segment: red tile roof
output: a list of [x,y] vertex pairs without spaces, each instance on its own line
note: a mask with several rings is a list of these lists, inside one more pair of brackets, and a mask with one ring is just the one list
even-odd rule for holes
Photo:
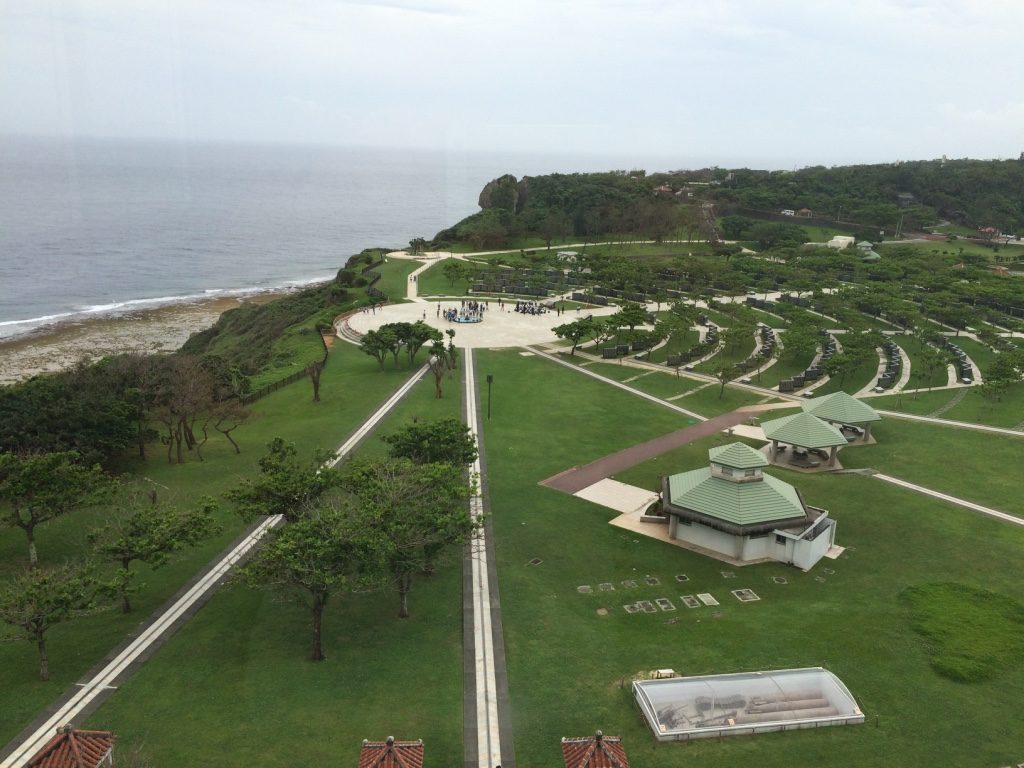
[[78,730],[69,724],[58,729],[56,733],[51,739],[27,764],[27,768],[95,768],[101,765],[111,752],[116,737],[110,732],[100,731]]
[[593,737],[562,738],[562,752],[566,768],[629,768],[628,761],[620,737],[604,737],[601,731],[597,731]]
[[358,768],[422,768],[423,764],[424,748],[422,740],[412,741],[397,741],[392,737],[388,737],[385,742],[375,742],[363,741]]

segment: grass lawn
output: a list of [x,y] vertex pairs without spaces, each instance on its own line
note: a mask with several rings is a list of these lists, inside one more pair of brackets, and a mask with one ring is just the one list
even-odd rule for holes
[[819,396],[842,390],[850,394],[854,394],[870,383],[874,383],[877,377],[878,365],[877,359],[871,359],[856,368],[846,373],[845,378],[834,377],[821,385],[814,388],[814,395]]
[[[506,353],[480,352],[480,363],[498,372],[506,385],[527,394],[543,379],[547,391],[558,389],[563,396],[534,398],[512,418],[498,416],[486,425],[490,485],[510,682],[515,746],[520,766],[555,765],[561,736],[589,734],[596,728],[623,737],[632,764],[652,768],[691,764],[712,767],[751,764],[768,768],[799,765],[876,766],[881,754],[893,765],[993,766],[1019,760],[1022,729],[1006,718],[1024,678],[1020,657],[1013,657],[997,680],[966,684],[952,682],[932,668],[928,642],[913,629],[914,620],[900,596],[910,587],[953,581],[1011,596],[1019,593],[1019,570],[1024,564],[1024,531],[859,476],[807,476],[776,471],[799,487],[808,502],[829,508],[839,522],[838,541],[849,548],[843,558],[806,574],[778,564],[737,568],[606,525],[612,511],[535,484],[542,478],[676,427],[661,409],[584,378]],[[840,675],[868,716],[868,725],[695,742],[687,745],[657,744],[637,714],[628,680],[644,671],[669,666],[684,674],[746,671],[822,665]],[[650,462],[619,476],[649,487],[659,474],[694,468],[706,463],[706,449],[722,439],[680,449],[679,462]],[[623,603],[667,596],[678,608],[674,613],[626,615]],[[722,602],[716,609],[683,609],[678,595],[708,590]],[[761,602],[740,605],[728,592],[745,586],[758,592]],[[984,634],[984,627],[960,626],[962,635]],[[621,584],[624,579],[639,579],[641,586],[630,590]],[[659,577],[660,586],[645,586],[646,575]],[[612,593],[596,589],[604,581],[616,586]],[[690,577],[684,586],[673,581],[676,573]],[[591,585],[593,594],[578,594],[578,585]],[[788,585],[773,584],[772,576],[786,576]],[[736,579],[723,580],[722,570],[736,571]]]
[[652,351],[649,357],[650,362],[664,363],[670,354],[678,354],[687,351],[699,343],[699,332],[691,328],[689,328],[681,333],[676,333],[671,336],[667,343],[657,349]]
[[911,366],[910,388],[925,388],[937,386],[944,386],[948,383],[947,366],[945,362],[935,367],[931,374],[930,378],[925,376],[925,371],[921,363],[922,353],[924,346],[918,339],[912,336],[900,336],[894,340],[906,353],[910,360]]
[[752,334],[749,338],[740,339],[730,346],[724,343],[720,348],[717,354],[696,366],[695,371],[703,373],[710,373],[724,363],[737,364],[748,359],[753,352],[757,344]]
[[845,449],[841,454],[841,461],[845,468],[872,467],[884,473],[1024,518],[1024,499],[1021,495],[1019,479],[1015,474],[998,471],[997,467],[1024,467],[1024,435],[1019,438],[996,436],[974,431],[888,418],[874,425],[872,432],[878,444]]
[[374,269],[381,274],[381,278],[374,286],[386,295],[391,303],[399,303],[406,300],[409,284],[408,279],[410,274],[425,263],[420,261],[401,259],[390,259]]
[[802,374],[810,364],[814,357],[813,352],[809,357],[800,355],[793,351],[789,351],[783,348],[782,353],[778,360],[758,377],[754,375],[753,380],[760,386],[768,388],[776,388],[781,380],[790,378],[795,375]]
[[[307,661],[309,617],[304,604],[238,586],[221,593],[92,717],[94,727],[113,728],[123,743],[141,744],[162,763],[187,762],[195,753],[225,765],[310,765],[341,761],[355,764],[362,738],[423,738],[430,746],[431,765],[451,765],[461,760],[461,567],[458,551],[452,551],[446,564],[430,579],[418,579],[410,595],[411,619],[396,620],[398,595],[391,592],[334,598],[325,615],[324,634],[328,661],[320,665]],[[435,400],[433,380],[426,376],[358,451],[365,456],[385,455],[388,446],[378,438],[410,422],[458,416],[462,409],[460,376],[445,382],[445,398]],[[365,359],[373,365],[363,387],[380,374],[374,360]],[[186,742],[180,738],[183,725],[191,736]],[[189,701],[188,711],[181,711],[180,701]]]
[[[254,418],[235,433],[243,451],[236,456],[227,441],[216,435],[204,449],[205,462],[191,460],[184,465],[168,464],[159,444],[151,447],[150,461],[127,460],[121,470],[153,480],[165,500],[186,506],[205,494],[219,499],[244,476],[252,474],[267,442],[277,435],[295,443],[300,456],[311,456],[315,449],[333,449],[409,375],[406,369],[378,371],[377,362],[351,345],[340,343],[334,346],[321,380],[321,403],[313,404],[311,387],[305,380],[286,387],[253,404]],[[25,642],[0,642],[0,688],[5,694],[0,711],[0,742],[6,742],[108,652],[236,536],[243,526],[235,514],[224,508],[219,517],[225,528],[221,534],[157,571],[137,564],[139,591],[133,598],[134,612],[126,616],[114,609],[55,626],[47,635],[51,666],[51,681],[39,682],[36,648]],[[100,524],[104,512],[97,510],[70,515],[41,526],[36,533],[42,563],[56,563],[86,554],[85,533]],[[25,539],[20,529],[0,529],[0,568],[19,568],[28,560]]]
[[[462,296],[468,294],[468,282],[463,279],[456,280],[453,285],[443,272],[443,267],[450,259],[442,259],[435,262],[417,278],[418,285],[417,289],[419,297],[430,296]],[[466,262],[458,262],[461,266],[466,267]]]

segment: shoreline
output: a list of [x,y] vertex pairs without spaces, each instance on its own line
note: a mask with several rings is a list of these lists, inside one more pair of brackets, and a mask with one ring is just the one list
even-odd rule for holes
[[51,373],[70,368],[82,360],[93,362],[105,356],[127,352],[156,353],[171,352],[181,347],[191,334],[212,326],[222,313],[246,303],[264,304],[308,286],[297,286],[237,296],[215,296],[85,318],[80,316],[39,327],[25,334],[0,340],[0,385],[9,385],[42,373]]

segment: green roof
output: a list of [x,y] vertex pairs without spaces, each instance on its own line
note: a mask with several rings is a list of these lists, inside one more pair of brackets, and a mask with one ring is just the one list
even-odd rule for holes
[[881,417],[873,408],[844,392],[841,391],[802,402],[801,406],[805,411],[825,420],[845,424],[861,424],[869,422],[880,421]]
[[769,475],[752,482],[735,482],[712,474],[711,467],[707,467],[670,476],[667,481],[670,505],[678,507],[737,526],[750,526],[806,517],[806,511],[795,489],[790,485]]
[[803,412],[766,422],[761,425],[766,438],[805,448],[816,449],[833,447],[848,444],[845,436],[835,427],[810,413]]
[[769,464],[766,458],[759,452],[753,448],[743,443],[736,442],[725,446],[716,447],[709,450],[709,458],[714,462],[729,467],[739,469],[750,469],[763,467]]

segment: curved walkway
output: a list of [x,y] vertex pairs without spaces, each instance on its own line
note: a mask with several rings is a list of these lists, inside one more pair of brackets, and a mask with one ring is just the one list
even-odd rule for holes
[[[80,720],[97,709],[116,687],[150,657],[160,645],[176,633],[214,594],[234,566],[247,556],[270,529],[280,524],[282,516],[272,516],[257,524],[234,543],[226,554],[209,566],[153,616],[139,634],[122,645],[111,659],[90,675],[89,679],[72,687],[48,710],[4,748],[0,768],[20,768],[52,737],[58,727]],[[363,441],[383,418],[412,388],[427,370],[425,365],[415,373],[338,448],[328,465],[334,466]]]

